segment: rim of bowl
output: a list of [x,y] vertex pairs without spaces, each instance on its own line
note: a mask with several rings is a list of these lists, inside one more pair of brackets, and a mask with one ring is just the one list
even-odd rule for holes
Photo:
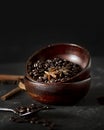
[[[83,71],[80,72],[76,75],[71,78],[69,78],[71,79],[67,81],[69,81],[73,80],[73,79],[78,77],[80,75],[85,72],[86,68],[89,66],[91,66],[91,58],[90,54],[88,50],[82,46],[75,43],[53,43],[51,44],[46,45],[48,46],[43,47],[40,49],[36,51],[27,59],[26,65],[25,69],[26,67],[26,77],[28,77],[28,79],[35,82],[36,83],[43,83],[44,85],[44,82],[38,82],[36,81],[32,78],[30,76],[27,71],[27,67],[28,63],[34,56],[35,55],[39,53],[41,51],[47,49],[45,48],[49,48],[54,46],[67,45],[71,46],[69,45],[74,46],[80,48],[84,50],[88,56],[88,62],[85,68],[81,70]],[[60,83],[68,83],[66,82],[57,82],[57,84]],[[70,83],[72,83],[71,81]],[[47,82],[47,84],[48,84],[48,83]],[[55,84],[56,84],[56,83],[55,82]]]
[[35,83],[42,85],[57,85],[55,84],[60,85],[60,84],[63,85],[61,84],[68,85],[66,84],[70,85],[73,84],[77,84],[89,81],[91,80],[91,76],[90,76],[87,78],[86,79],[74,82],[63,82],[51,83],[37,82],[33,80],[31,80],[27,77],[25,75],[25,79],[29,81],[29,82],[33,82],[33,84],[37,84]]

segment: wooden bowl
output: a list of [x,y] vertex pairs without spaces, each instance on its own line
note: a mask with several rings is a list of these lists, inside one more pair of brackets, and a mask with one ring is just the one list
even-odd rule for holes
[[[89,52],[84,48],[78,45],[70,43],[59,43],[61,44],[56,44],[48,45],[48,47],[43,48],[40,50],[36,52],[31,56],[28,59],[26,65],[26,71],[25,78],[24,80],[27,92],[32,98],[40,102],[48,104],[62,104],[66,105],[67,104],[72,105],[76,103],[84,97],[87,93],[90,87],[91,78],[90,75],[91,60]],[[27,68],[29,63],[31,62],[35,62],[38,60],[44,60],[53,58],[57,56],[68,60],[81,66],[82,67],[82,71],[72,78],[66,82],[62,83],[63,82],[49,83],[38,82],[33,79],[32,78],[28,73]]]
[[33,80],[29,75],[27,71],[27,67],[29,62],[34,62],[32,61],[36,62],[38,60],[44,60],[53,58],[58,56],[58,57],[68,60],[81,66],[82,67],[82,71],[76,75],[69,79],[71,80],[67,82],[70,82],[83,80],[89,77],[90,75],[91,62],[91,58],[89,53],[88,50],[76,44],[68,43],[59,43],[57,44],[48,45],[47,47],[43,48],[36,52],[31,56],[28,58],[26,66],[26,77],[27,75],[28,79]]
[[26,76],[24,80],[25,84],[25,85],[27,92],[33,99],[46,104],[63,105],[73,105],[82,99],[87,93],[90,87],[91,77],[88,78],[84,80],[76,82],[66,83],[44,83],[34,82],[30,80],[29,80]]

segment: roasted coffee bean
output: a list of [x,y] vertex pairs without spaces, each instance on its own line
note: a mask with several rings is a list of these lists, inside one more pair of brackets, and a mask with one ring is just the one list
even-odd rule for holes
[[46,60],[47,63],[51,63],[53,61],[49,59]]
[[18,117],[14,116],[16,117],[11,117],[10,120],[11,121],[18,123],[24,123],[28,122],[28,120],[24,118]]
[[65,78],[63,78],[62,77],[61,82],[64,82],[65,80]]
[[19,115],[19,113],[22,114],[27,112],[27,108],[25,107],[21,107],[23,106],[19,107],[16,109],[17,114],[18,113]]
[[43,61],[39,60],[38,60],[34,63],[28,64],[28,73],[30,76],[30,77],[39,82],[51,83],[56,82],[66,82],[70,79],[68,78],[71,78],[76,75],[80,72],[82,71],[82,69],[79,65],[69,61],[68,60],[57,57],[56,57],[52,59],[47,59]]
[[50,83],[54,83],[55,81],[56,80],[52,78],[50,81]]
[[37,63],[34,63],[34,64],[35,69],[38,65]]
[[32,111],[31,108],[27,107],[27,112],[31,112]]
[[[50,130],[52,130],[54,127],[55,125],[56,124],[48,120],[43,117],[41,117],[41,112],[38,116],[39,110],[37,114],[32,114],[29,116],[25,116],[23,117],[15,115],[14,116],[10,118],[10,122],[11,121],[18,123],[24,123],[37,124],[41,125],[49,129]],[[45,104],[45,108],[44,105],[40,105],[35,103],[33,103],[28,106],[21,106],[15,109],[19,112],[20,112],[20,113],[25,111],[26,112],[30,111],[37,110],[40,108],[43,108],[43,110],[46,108],[46,110],[50,110],[50,109],[47,105],[47,108]]]
[[40,75],[37,80],[38,82],[42,82],[43,80],[43,79]]

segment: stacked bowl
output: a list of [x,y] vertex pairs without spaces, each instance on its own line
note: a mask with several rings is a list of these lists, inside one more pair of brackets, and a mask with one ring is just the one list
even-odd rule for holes
[[[25,79],[24,78],[25,85],[27,92],[33,99],[46,104],[67,105],[73,105],[80,101],[83,97],[87,94],[90,87],[91,79],[90,73],[91,63],[91,58],[89,53],[88,50],[81,46],[76,44],[70,43],[54,43],[56,44],[47,45],[49,46],[45,47],[34,53],[29,57],[26,64],[26,68]],[[63,82],[40,82],[37,80],[33,80],[35,79],[31,77],[28,71],[28,67],[30,63],[34,63],[38,61],[39,60],[44,61],[44,60],[56,58],[57,57],[69,61],[80,66],[82,69],[79,73],[68,79],[67,81]]]

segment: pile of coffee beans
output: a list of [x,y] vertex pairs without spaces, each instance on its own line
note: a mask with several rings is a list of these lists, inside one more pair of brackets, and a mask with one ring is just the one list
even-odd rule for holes
[[31,112],[38,110],[38,109],[43,107],[44,106],[40,106],[36,104],[31,104],[28,106],[22,106],[18,107],[15,109],[16,113],[16,114],[21,115],[26,113]]
[[69,61],[68,60],[57,57],[56,57],[52,59],[47,59],[43,61],[42,60],[38,60],[35,62],[28,63],[27,68],[28,73],[32,79],[33,78],[35,81],[48,83],[61,82],[67,82],[71,78],[76,75],[80,72],[82,71],[82,69],[79,65]]
[[[38,114],[40,111],[45,110],[49,110],[52,108],[45,105],[39,105],[35,103],[32,103],[34,104],[30,104],[29,106],[22,106],[18,107],[15,109],[16,113],[13,117],[10,118],[11,121],[18,123],[24,123],[37,124],[41,125],[49,129],[50,130],[51,130],[55,127],[55,123],[51,121],[40,116],[42,114],[38,115]],[[22,114],[29,112],[34,112],[32,111],[36,111],[36,113],[29,114],[28,116],[19,116]]]
[[43,110],[46,110],[53,109],[51,108],[46,105],[43,106],[43,105],[32,104],[28,106],[22,106],[18,107],[15,109],[15,113],[19,115],[20,116],[24,114],[29,113],[29,114],[32,113],[33,114]]
[[56,124],[53,122],[47,119],[41,118],[37,115],[36,116],[28,117],[29,118],[17,117],[11,117],[10,120],[17,123],[23,123],[36,124],[40,125],[49,129],[50,130],[54,130]]

